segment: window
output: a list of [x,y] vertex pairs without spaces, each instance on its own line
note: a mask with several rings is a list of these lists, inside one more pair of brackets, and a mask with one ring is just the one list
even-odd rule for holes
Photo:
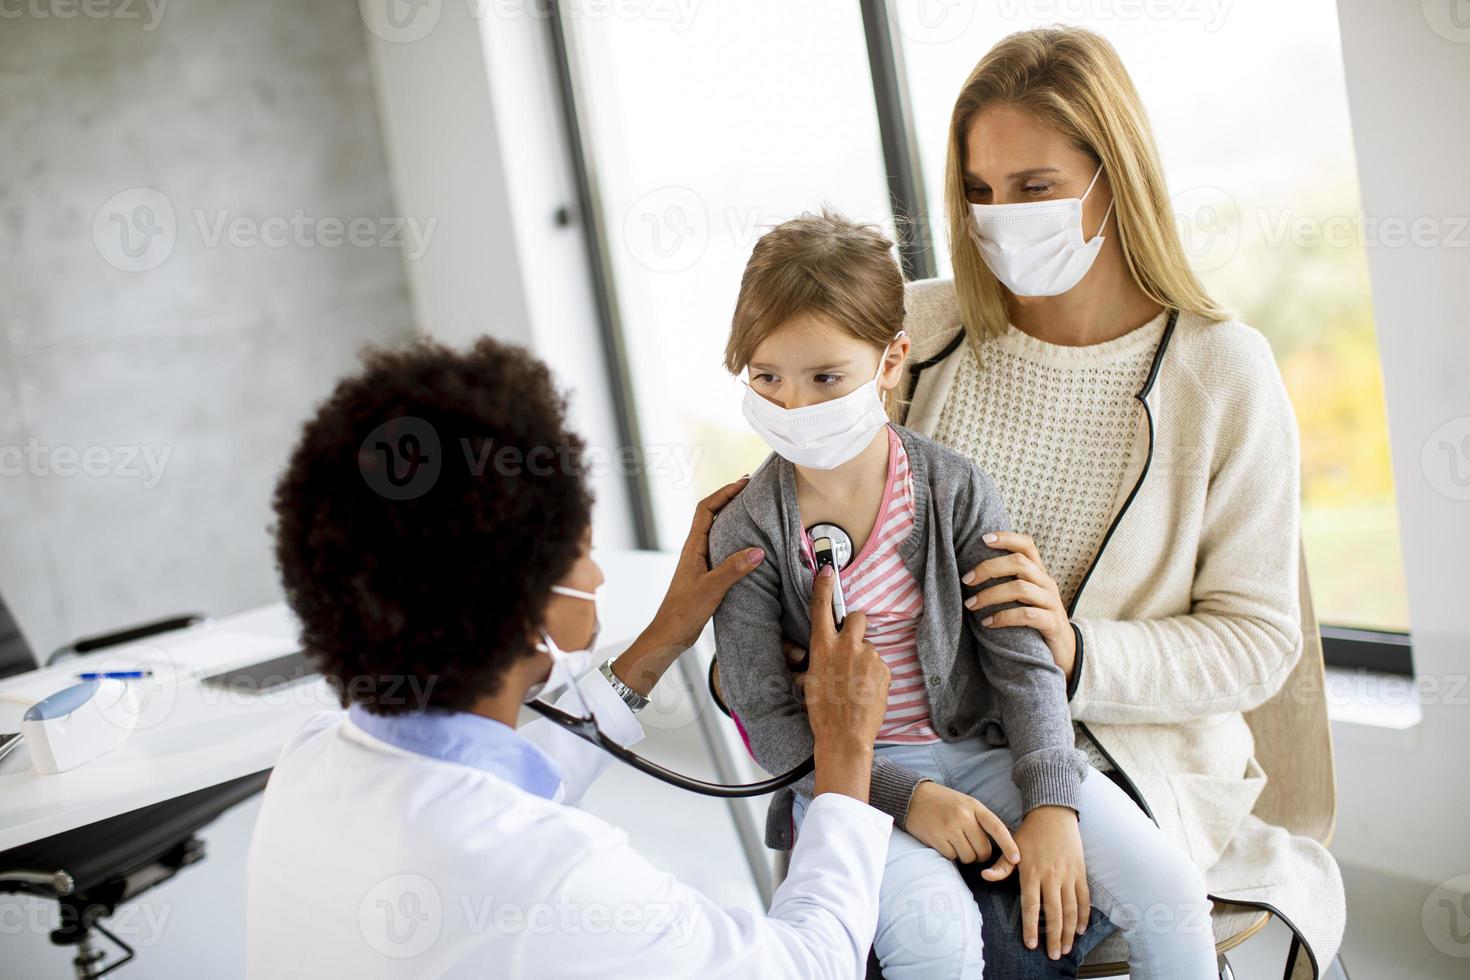
[[[573,7],[564,15],[583,81],[578,109],[588,154],[596,166],[603,226],[628,363],[629,384],[648,466],[647,477],[661,546],[682,542],[694,501],[761,462],[768,450],[743,421],[739,408],[741,388],[721,364],[743,267],[756,240],[772,224],[827,203],[856,219],[873,221],[891,229],[892,219],[860,13],[842,0],[794,4],[778,0],[745,0],[738,4],[648,5],[642,16],[580,16]],[[674,15],[687,7],[687,21]]]
[[[1294,404],[1302,435],[1303,532],[1315,608],[1323,623],[1396,631],[1408,630],[1408,612],[1384,404],[1364,245],[1376,232],[1361,216],[1334,2],[1181,4],[1164,17],[1149,17],[1149,5],[1027,3],[1010,5],[1018,16],[998,19],[971,5],[895,1],[927,198],[940,207],[948,115],[962,82],[987,49],[1007,33],[1064,19],[1099,32],[1119,50],[1150,115],[1187,249],[1201,279],[1216,298],[1269,337]],[[941,236],[935,255],[942,274],[949,274],[947,247]],[[943,236],[942,215],[933,214],[935,231]]]
[[1006,33],[1062,20],[1095,29],[1117,46],[1149,111],[1187,251],[1208,290],[1271,340],[1302,431],[1303,534],[1314,599],[1332,660],[1406,672],[1408,613],[1384,404],[1366,262],[1366,244],[1391,231],[1361,216],[1334,3],[1183,4],[1166,11],[1148,5],[1014,2],[994,8],[930,0],[888,0],[898,50],[878,42],[884,1],[791,3],[757,0],[737,5],[700,5],[679,21],[672,5],[613,6],[611,16],[564,15],[585,83],[577,98],[587,156],[598,168],[597,206],[626,357],[630,396],[650,465],[647,475],[660,543],[677,543],[692,501],[765,457],[765,448],[739,418],[740,389],[721,368],[722,350],[744,261],[765,227],[824,202],[892,229],[888,176],[900,201],[927,203],[919,239],[935,245],[917,266],[950,271],[941,213],[946,130],[954,96],[979,57]]

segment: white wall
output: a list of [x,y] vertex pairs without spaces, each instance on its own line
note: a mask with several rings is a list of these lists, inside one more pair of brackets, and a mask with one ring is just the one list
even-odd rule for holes
[[1458,0],[1339,0],[1341,31],[1364,213],[1368,219],[1422,221],[1423,244],[1396,244],[1388,237],[1369,247],[1368,255],[1391,433],[1393,461],[1406,562],[1415,664],[1424,692],[1423,721],[1401,733],[1346,724],[1335,724],[1340,807],[1335,853],[1345,862],[1435,882],[1470,872],[1470,777],[1465,748],[1470,739],[1470,617],[1470,487],[1461,482],[1470,467],[1470,232],[1470,25],[1459,2],[1461,28],[1452,17]]
[[[186,609],[220,615],[272,601],[279,596],[268,530],[271,489],[307,414],[367,342],[398,342],[412,333],[402,250],[375,224],[395,218],[356,2],[190,0],[172,4],[55,5],[7,3],[0,28],[0,352],[0,591],[39,655],[79,636]],[[356,246],[327,222],[374,222]],[[243,221],[244,234],[213,236],[222,218]],[[138,256],[122,251],[125,230]]]
[[[561,384],[571,392],[573,426],[601,454],[589,473],[597,501],[593,532],[598,546],[625,547],[634,544],[626,484],[617,468],[595,464],[617,449],[618,439],[581,228],[576,222],[576,192],[560,112],[545,20],[528,12],[544,5],[448,3],[426,5],[399,26],[369,19],[369,45],[395,198],[405,213],[435,216],[438,223],[434,251],[409,269],[417,320],[424,333],[460,346],[483,334],[526,345],[550,362]],[[563,207],[574,221],[562,226],[554,218]]]

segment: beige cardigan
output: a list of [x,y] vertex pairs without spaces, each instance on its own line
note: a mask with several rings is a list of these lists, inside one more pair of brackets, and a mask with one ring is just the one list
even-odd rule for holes
[[[1072,615],[1083,639],[1083,659],[1071,713],[1133,786],[1153,820],[1204,870],[1212,898],[1270,909],[1288,923],[1309,948],[1294,976],[1315,978],[1337,953],[1345,921],[1343,886],[1336,863],[1321,843],[1266,824],[1252,813],[1266,783],[1244,715],[1280,690],[1303,650],[1299,600],[1299,445],[1295,417],[1270,348],[1261,333],[1239,322],[1214,323],[1184,312],[1165,335],[1139,405],[1137,433],[1108,534],[1074,600]],[[905,327],[912,340],[906,425],[932,436],[961,359],[970,356],[952,280],[929,280],[908,284]]]

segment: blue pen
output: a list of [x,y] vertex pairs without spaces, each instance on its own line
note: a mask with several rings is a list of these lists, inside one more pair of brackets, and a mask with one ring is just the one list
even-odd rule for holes
[[141,679],[153,676],[153,671],[145,669],[137,670],[93,672],[77,673],[76,678],[83,681],[109,679]]

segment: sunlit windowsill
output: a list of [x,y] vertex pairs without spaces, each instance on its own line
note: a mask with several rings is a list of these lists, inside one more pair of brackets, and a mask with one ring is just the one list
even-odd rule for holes
[[1414,728],[1423,720],[1418,689],[1412,677],[1328,667],[1326,671],[1326,696],[1330,721],[1334,723],[1402,731]]

